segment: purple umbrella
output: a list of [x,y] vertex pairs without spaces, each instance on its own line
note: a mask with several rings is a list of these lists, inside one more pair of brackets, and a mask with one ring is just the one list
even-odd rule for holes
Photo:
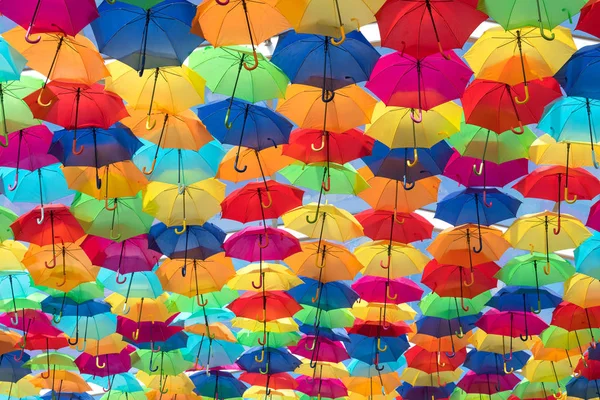
[[508,391],[512,390],[521,380],[513,374],[498,375],[492,374],[477,374],[470,370],[458,383],[457,386],[462,389],[467,393],[475,393],[492,395],[499,392]]
[[477,175],[473,170],[473,165],[480,163],[480,159],[470,157],[460,156],[457,151],[450,159],[445,168],[443,175],[454,180],[460,184],[469,187],[502,187],[523,176],[528,173],[528,160],[523,158],[506,162],[501,164],[497,164],[489,161],[484,161],[485,165],[482,175]]
[[342,381],[338,379],[322,378],[314,378],[306,376],[297,377],[298,386],[295,390],[311,397],[320,397],[333,399],[348,396],[348,392]]
[[296,253],[301,251],[300,243],[296,238],[286,231],[277,228],[256,226],[258,227],[247,227],[233,234],[230,238],[226,240],[223,246],[226,256],[251,262],[269,260],[282,260]]

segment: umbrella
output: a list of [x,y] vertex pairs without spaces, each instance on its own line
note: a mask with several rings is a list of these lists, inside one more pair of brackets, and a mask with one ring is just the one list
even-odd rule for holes
[[[58,204],[56,205],[48,205],[44,207],[37,207],[20,217],[12,223],[11,228],[13,230],[16,240],[32,243],[41,246],[52,244],[54,246],[57,240],[60,241],[75,242],[84,235],[84,231],[66,206]],[[50,216],[46,219],[45,216],[46,210]]]
[[495,263],[491,262],[477,265],[473,267],[473,276],[470,278],[470,271],[463,267],[452,265],[447,265],[441,264],[435,260],[431,260],[426,266],[423,272],[421,282],[430,288],[436,293],[441,296],[446,296],[466,298],[472,298],[488,290],[495,288],[497,284],[497,280],[494,276],[500,269]]
[[75,362],[81,373],[83,373],[98,376],[108,376],[120,373],[125,373],[131,368],[130,349],[125,348],[124,350],[117,354],[108,354],[96,355],[94,356],[87,353],[82,353],[76,358]]
[[0,58],[2,61],[2,66],[0,69],[0,80],[4,81],[19,80],[22,71],[27,61],[24,57],[3,39],[0,42]]
[[100,52],[121,61],[139,72],[141,77],[144,70],[167,66],[179,66],[193,50],[203,42],[202,38],[190,32],[194,10],[194,5],[184,0],[166,0],[147,8],[143,8],[121,2],[117,7],[113,7],[110,1],[103,2],[98,9],[100,16],[91,25]]
[[[398,50],[419,59],[438,52],[442,53],[445,58],[449,58],[443,51],[462,47],[477,26],[487,18],[485,14],[477,9],[477,2],[473,0],[420,0],[416,3],[410,0],[394,0],[386,3],[377,13],[377,18],[382,40],[382,46]],[[421,29],[415,29],[418,25]]]
[[243,370],[254,373],[259,372],[264,375],[267,374],[274,374],[293,371],[297,367],[300,365],[300,361],[286,349],[279,349],[267,347],[259,348],[257,347],[253,347],[244,352],[238,359],[236,362]]
[[440,399],[448,398],[452,394],[455,387],[453,383],[443,386],[439,387],[425,386],[413,386],[406,382],[403,382],[401,386],[397,389],[402,398],[406,400],[410,400],[433,399],[433,400]]
[[350,343],[346,345],[348,353],[351,357],[369,364],[377,364],[381,362],[397,361],[400,357],[409,347],[408,341],[405,335],[397,337],[369,337],[361,335],[350,334]]
[[389,239],[390,242],[408,243],[430,239],[433,232],[433,225],[423,217],[415,213],[399,213],[388,211],[373,210],[371,209],[356,214],[356,218],[363,227],[364,235],[374,240],[382,240]]
[[476,349],[471,351],[466,355],[466,359],[463,366],[478,374],[492,374],[501,375],[504,371],[504,374],[509,374],[514,371],[522,369],[525,365],[530,356],[526,351],[519,351],[513,352],[511,360],[506,361],[504,357],[506,355],[492,352],[477,350]]
[[359,173],[349,164],[342,165],[333,163],[325,162],[306,164],[297,162],[282,169],[280,172],[291,184],[302,187],[319,191],[325,191],[329,194],[357,194],[369,186]]
[[594,23],[594,17],[598,11],[597,2],[596,0],[593,0],[581,8],[581,12],[576,28],[577,29],[587,32],[597,37],[597,27]]
[[277,264],[264,263],[262,264],[250,264],[238,270],[235,275],[227,282],[229,287],[235,290],[255,290],[251,283],[257,279],[261,279],[261,274],[266,291],[281,290],[289,291],[295,287],[304,283],[288,267]]
[[457,384],[457,386],[469,393],[478,393],[491,395],[495,393],[510,390],[512,390],[521,380],[513,374],[504,375],[490,374],[477,374],[470,370]]
[[194,384],[195,388],[193,392],[199,395],[221,399],[242,398],[242,396],[247,387],[230,373],[222,371],[202,371],[190,375],[190,378]]
[[467,354],[466,349],[457,352],[455,357],[451,358],[440,352],[430,352],[418,346],[413,346],[404,353],[404,355],[407,361],[407,366],[410,368],[418,369],[424,372],[432,374],[438,371],[452,371],[460,367],[465,361]]
[[[27,103],[22,99],[39,88],[41,82],[37,79],[24,77],[20,80],[3,82],[0,83],[0,105],[2,128],[1,135],[5,138],[4,142],[0,142],[1,146],[6,148],[9,144],[9,133],[22,130],[39,124],[33,117],[31,110],[27,110]],[[39,160],[43,162],[45,156]]]
[[343,164],[370,155],[374,144],[374,139],[357,129],[352,129],[348,131],[341,133],[330,132],[312,129],[297,129],[292,132],[289,139],[289,144],[283,146],[283,154],[298,160],[306,164],[330,161],[337,164]]
[[529,312],[507,311],[500,311],[492,309],[488,311],[477,321],[476,326],[489,334],[514,337],[520,336],[521,340],[526,341],[530,335],[538,335],[548,326],[541,318]]
[[265,226],[266,227],[247,227],[237,232],[228,238],[223,245],[226,256],[252,262],[267,260],[282,260],[301,250],[299,242],[294,236],[284,230]]
[[[423,294],[423,290],[416,284],[406,278],[399,278],[388,280],[378,277],[364,276],[351,285],[354,290],[355,290],[362,300],[369,302],[385,302],[385,295],[393,303],[398,304],[411,302],[420,300]],[[392,293],[396,294],[393,297]]]
[[152,226],[148,238],[148,248],[172,258],[183,258],[185,262],[186,258],[201,259],[206,259],[213,255],[223,251],[222,246],[226,236],[225,232],[216,226],[210,223],[206,223],[202,225],[189,226],[184,235],[179,235],[175,231],[180,231],[181,227],[167,227],[163,222]]
[[583,274],[596,278],[599,276],[597,268],[598,263],[597,261],[600,254],[600,234],[596,233],[587,239],[576,248],[574,253],[575,255],[575,264],[577,268],[577,272]]
[[569,331],[583,330],[588,329],[592,338],[591,347],[595,346],[596,342],[594,330],[600,328],[600,308],[596,306],[587,308],[580,307],[577,305],[566,302],[562,302],[554,309],[552,317],[551,324]]
[[[504,186],[528,173],[528,158],[521,158],[499,164],[489,161],[481,161],[480,159],[466,156],[460,156],[458,152],[453,153],[444,170],[444,175],[467,187],[481,187],[486,188],[487,186],[498,187]],[[479,170],[475,167],[478,163],[482,171],[482,175],[478,175]]]
[[[390,277],[395,278],[417,274],[421,273],[427,263],[430,259],[424,254],[411,245],[407,245],[395,242],[390,244],[388,240],[382,241],[367,242],[359,246],[355,249],[356,257],[364,267],[364,274],[371,276]],[[389,267],[383,269],[381,265]]]
[[[548,134],[543,134],[532,143],[530,149],[530,160],[539,165],[542,164],[568,165],[571,167],[593,166],[593,159],[589,148],[589,144],[585,142],[562,141],[558,142]],[[567,151],[569,156],[566,159]],[[599,152],[596,148],[595,153]]]
[[339,398],[347,396],[348,392],[343,382],[337,379],[321,378],[314,378],[305,376],[297,377],[298,386],[295,390],[311,397]]
[[594,72],[596,68],[595,63],[598,57],[598,45],[590,45],[582,48],[574,53],[571,57],[561,68],[555,75],[555,77],[564,89],[568,96],[575,96],[596,99],[598,98],[598,88],[594,85],[589,84],[587,80]]
[[[216,177],[225,180],[238,183],[237,182],[260,178],[264,181],[263,177],[274,175],[280,170],[294,161],[291,157],[286,156],[282,154],[283,146],[271,147],[262,150],[258,150],[242,147],[239,152],[239,157],[237,157],[238,149],[233,147],[225,156],[221,162]],[[244,165],[243,169],[237,165]]]
[[[359,272],[363,267],[356,257],[344,246],[328,241],[314,241],[301,243],[301,247],[302,251],[292,255],[285,260],[287,265],[298,275],[302,276],[307,285],[311,286],[313,282],[308,281],[311,279],[316,281],[316,283],[334,283],[339,280],[352,280]],[[337,301],[343,299],[333,299]]]
[[319,307],[326,311],[343,308],[350,308],[359,297],[357,293],[345,283],[336,281],[324,283],[318,280],[302,277],[303,283],[298,285],[287,292],[299,303],[307,305],[313,305],[318,302]]

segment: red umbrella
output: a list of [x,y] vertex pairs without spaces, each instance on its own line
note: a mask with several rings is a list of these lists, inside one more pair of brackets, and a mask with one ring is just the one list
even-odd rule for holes
[[549,326],[539,317],[533,313],[529,312],[515,311],[499,311],[495,309],[490,309],[474,324],[479,328],[483,330],[488,334],[510,337],[515,337],[520,336],[522,341],[531,335],[538,335]]
[[240,380],[254,386],[268,387],[275,390],[287,389],[294,390],[298,385],[297,381],[288,373],[264,374],[257,373],[243,372],[239,377]]
[[352,129],[342,133],[329,132],[325,131],[309,129],[297,129],[290,135],[289,144],[283,146],[283,154],[301,161],[306,164],[320,162],[326,162],[329,154],[329,162],[340,164],[344,164],[359,158],[371,155],[375,140],[358,129]]
[[442,264],[435,260],[431,260],[425,267],[422,277],[421,282],[442,297],[449,297],[472,298],[488,290],[495,288],[498,280],[493,276],[501,269],[495,262],[489,262],[473,266],[472,269],[454,265]]
[[600,0],[590,0],[581,10],[579,18],[576,29],[586,32],[596,37],[600,37],[600,24],[597,23],[600,19]]
[[530,101],[524,104],[515,103],[515,97],[524,99],[524,83],[513,86],[499,82],[484,80],[475,80],[468,86],[463,95],[462,102],[466,123],[476,125],[500,133],[510,130],[517,134],[522,134],[524,125],[538,122],[542,116],[545,106],[553,100],[562,96],[560,86],[554,78],[546,78],[538,80],[530,81],[528,85],[530,92]]
[[[297,345],[288,347],[291,353],[315,361],[338,363],[349,359],[350,357],[343,345],[339,342],[333,341],[321,336],[305,336],[299,341]],[[314,352],[315,348],[320,349],[315,356]]]
[[589,329],[594,345],[596,341],[594,335],[593,329],[600,328],[600,306],[591,307],[587,308],[583,308],[574,304],[563,301],[553,311],[552,316],[551,325],[555,325],[570,331]]
[[406,244],[412,242],[425,240],[432,238],[433,225],[423,217],[415,213],[394,213],[393,211],[377,210],[370,209],[359,213],[355,217],[362,224],[365,236],[375,240],[390,240]]
[[348,329],[348,333],[361,335],[371,337],[397,337],[408,333],[412,333],[413,331],[409,325],[402,321],[396,321],[392,323],[386,323],[386,327],[384,330],[380,321],[366,321],[359,319],[355,319],[353,326]]
[[135,349],[131,346],[126,346],[120,353],[112,354],[92,355],[88,353],[82,353],[75,359],[75,363],[79,369],[80,373],[85,374],[102,377],[128,372],[131,367],[131,360],[130,355]]
[[407,278],[401,278],[389,279],[381,277],[371,276],[364,276],[352,284],[352,288],[356,291],[362,300],[369,302],[374,302],[383,303],[387,301],[394,304],[400,304],[420,300],[424,291],[414,282]]
[[[73,131],[74,138],[73,145],[73,153],[79,154],[83,149],[76,150],[76,132],[78,128],[94,127],[107,129],[112,125],[129,115],[121,98],[114,93],[105,91],[104,86],[97,83],[89,86],[80,84],[65,83],[53,81],[43,88],[28,95],[24,100],[29,106],[35,118],[50,122]],[[37,98],[43,90],[42,96],[47,103],[40,105]]]
[[600,379],[600,360],[589,359],[589,355],[587,353],[582,360],[581,358],[578,363],[574,369],[574,373],[578,376],[582,376],[589,380],[596,380]]
[[34,333],[28,332],[24,338],[24,345],[21,349],[21,358],[24,351],[28,350],[32,351],[39,350],[46,352],[48,359],[48,367],[46,372],[42,373],[42,377],[47,378],[50,376],[50,368],[49,355],[50,349],[57,350],[62,348],[69,347],[68,338],[66,335],[56,328],[52,327],[52,329],[44,333]]
[[381,37],[381,46],[401,51],[419,59],[437,52],[444,54],[444,50],[462,48],[465,43],[473,32],[488,17],[482,12],[477,10],[478,0],[388,0],[379,10],[376,15]]
[[250,183],[228,195],[221,204],[222,212],[222,218],[234,220],[244,223],[262,220],[279,218],[284,213],[302,205],[303,191],[292,186],[279,183],[270,179],[264,185],[262,182]]
[[418,346],[414,346],[404,353],[408,367],[417,369],[425,372],[429,374],[433,374],[440,371],[454,371],[462,365],[466,359],[467,353],[466,348],[456,350],[455,355],[451,358],[447,356],[445,352],[430,352],[425,349]]
[[152,342],[163,342],[184,329],[182,326],[170,325],[177,316],[176,314],[165,321],[140,321],[132,320],[122,316],[117,316],[117,327],[116,332],[128,338],[137,343]]
[[39,310],[27,309],[22,309],[15,312],[5,313],[0,315],[0,324],[23,332],[24,342],[18,346],[23,350],[27,345],[26,339],[30,335],[38,335],[42,334],[53,335],[61,335],[62,331],[59,330],[52,325],[50,317],[46,314]]
[[291,317],[303,308],[287,293],[282,291],[271,291],[267,292],[263,291],[258,293],[254,292],[246,292],[226,306],[238,316],[262,322]]

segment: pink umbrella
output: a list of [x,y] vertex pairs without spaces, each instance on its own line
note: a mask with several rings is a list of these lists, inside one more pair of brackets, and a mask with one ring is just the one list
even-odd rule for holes
[[[370,90],[380,98],[386,105],[413,108],[417,110],[428,110],[436,106],[461,97],[473,73],[469,67],[453,52],[447,52],[448,60],[442,54],[438,53],[419,59],[400,52],[396,52],[381,57],[377,63],[366,86]],[[420,117],[416,118],[413,113],[411,116],[415,122],[420,122]]]
[[116,332],[128,338],[137,343],[152,342],[162,342],[167,340],[174,335],[184,329],[183,326],[174,325],[170,325],[177,315],[174,315],[164,322],[160,321],[137,321],[126,318],[122,316],[117,316],[117,327]]
[[528,159],[519,159],[499,164],[484,160],[485,166],[481,175],[476,175],[473,169],[473,165],[480,163],[481,160],[470,157],[460,156],[457,151],[451,157],[444,171],[444,176],[454,180],[460,184],[469,187],[502,187],[523,176],[528,173]]
[[458,383],[457,386],[468,393],[474,393],[487,394],[491,395],[499,392],[512,390],[520,381],[520,378],[512,374],[499,375],[491,374],[477,374],[470,370]]
[[116,279],[117,283],[122,284],[126,282],[126,277],[119,278],[119,274],[125,274],[143,271],[151,271],[162,255],[162,254],[148,248],[148,237],[145,233],[119,242],[116,242],[105,238],[88,235],[81,245],[93,264],[117,272]]
[[300,243],[296,238],[286,231],[277,228],[256,226],[245,228],[237,232],[225,241],[223,246],[226,256],[251,262],[269,260],[282,260],[296,253],[301,251]]
[[[350,357],[343,345],[339,342],[333,341],[321,336],[305,336],[294,346],[290,346],[289,349],[292,353],[309,359],[314,362],[319,361],[337,363],[344,361],[350,358]],[[320,349],[315,356],[314,352],[315,348]]]
[[520,336],[522,340],[526,340],[531,335],[538,335],[549,326],[541,318],[531,312],[515,311],[499,311],[495,309],[490,309],[474,324],[479,328],[490,334],[512,337]]
[[398,304],[420,300],[424,292],[416,283],[407,278],[403,278],[389,279],[381,277],[369,276],[364,276],[352,284],[352,288],[357,292],[362,300],[369,302],[374,302],[383,303],[387,301],[391,303]]
[[132,346],[126,346],[120,353],[112,354],[104,354],[95,356],[88,353],[82,353],[75,359],[75,363],[82,374],[87,374],[102,377],[128,372],[131,367],[131,361],[130,354],[136,349]]
[[591,208],[586,225],[591,228],[597,231],[600,231],[600,201],[597,201]]
[[0,0],[0,13],[12,20],[27,30],[25,38],[29,43],[38,43],[41,38],[31,39],[30,34],[57,32],[72,36],[74,36],[93,20],[98,18],[99,14],[94,0]]
[[323,378],[323,379],[304,376],[297,377],[298,386],[295,390],[312,397],[330,398],[333,399],[348,396],[348,392],[342,381],[338,379]]
[[[0,315],[0,324],[4,325],[9,328],[22,331],[25,337],[31,334],[60,335],[62,332],[53,326],[50,317],[45,313],[39,310],[27,309],[22,309],[15,312],[4,313]],[[23,347],[26,346],[24,342]]]

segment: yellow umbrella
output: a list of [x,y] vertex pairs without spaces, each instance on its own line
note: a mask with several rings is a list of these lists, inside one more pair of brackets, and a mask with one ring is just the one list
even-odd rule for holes
[[305,0],[301,1],[293,0],[278,0],[275,5],[291,24],[296,31],[335,37],[340,37],[339,41],[332,38],[331,43],[339,46],[345,40],[346,30],[351,31],[365,25],[375,22],[375,15],[382,6],[386,0]]
[[13,240],[4,240],[0,245],[0,267],[0,276],[8,275],[26,271],[22,261],[27,251],[27,247],[21,243]]
[[366,134],[385,144],[388,148],[429,148],[459,131],[462,117],[462,108],[455,103],[450,101],[426,111],[419,111],[423,114],[417,120],[421,123],[415,123],[414,109],[399,107],[387,106],[382,102],[377,103],[373,112],[372,123],[366,127]]
[[195,388],[195,386],[189,377],[184,373],[176,375],[150,375],[144,371],[141,370],[136,373],[136,378],[146,386],[151,389],[166,391],[172,394],[185,394],[192,393]]
[[388,278],[388,272],[391,279],[418,274],[422,272],[425,266],[430,260],[427,256],[410,244],[405,244],[394,242],[390,245],[389,241],[380,240],[363,243],[355,249],[355,255],[364,267],[362,271],[364,275]]
[[565,282],[563,300],[567,302],[575,304],[583,308],[586,308],[600,306],[600,281],[587,275],[576,273]]
[[38,387],[34,386],[31,380],[31,376],[26,376],[28,377],[23,378],[16,382],[6,382],[0,381],[0,394],[14,398],[25,398],[31,396],[38,396],[40,391]]
[[224,200],[226,185],[216,179],[211,178],[188,185],[176,185],[159,182],[150,182],[143,192],[143,211],[155,217],[169,226],[183,226],[175,233],[182,234],[187,229],[187,225],[201,225],[221,211],[220,203]]
[[536,335],[533,339],[533,345],[531,349],[532,354],[534,358],[538,360],[555,361],[555,362],[563,360],[568,357],[570,360],[572,365],[575,366],[579,360],[580,352],[579,348],[566,349],[550,347],[544,345],[543,341]]
[[527,85],[528,80],[542,78],[554,75],[572,55],[576,51],[576,47],[568,28],[556,27],[554,40],[549,41],[540,36],[538,28],[531,27],[506,31],[501,27],[487,29],[465,55],[466,60],[478,79],[498,81],[512,85],[525,83],[525,99],[514,99],[520,104],[526,103],[529,99],[529,93]]
[[354,392],[362,394],[366,396],[370,394],[372,391],[376,393],[389,393],[394,391],[397,387],[401,385],[401,379],[397,372],[389,372],[391,373],[382,374],[372,377],[352,376],[340,379],[346,386],[348,390]]
[[555,382],[559,385],[559,381],[571,375],[572,370],[568,358],[557,362],[544,360],[530,359],[523,368],[521,374],[527,379],[532,382]]
[[91,388],[83,378],[77,373],[64,370],[53,370],[48,378],[44,378],[44,373],[42,373],[28,377],[28,381],[36,387],[43,389],[51,389],[53,393],[58,392],[84,392],[91,391]]
[[251,264],[238,270],[234,276],[228,281],[228,286],[235,290],[245,290],[256,291],[257,289],[253,286],[253,282],[257,282],[261,279],[265,286],[264,290],[271,291],[286,291],[303,283],[296,275],[293,271],[283,265],[271,263],[262,263],[262,265],[256,264]]
[[332,92],[332,99],[327,102],[322,101],[323,92],[321,88],[297,84],[289,85],[286,93],[285,100],[279,100],[276,110],[285,116],[301,128],[314,129],[322,129],[332,132],[340,133],[371,122],[371,118],[376,101],[371,95],[356,85],[350,85]]
[[[505,336],[489,334],[480,329],[474,333],[469,341],[477,350],[491,352],[504,355],[509,353],[511,346],[511,338]],[[529,338],[525,341],[517,340],[512,340],[512,352],[527,350],[533,345],[533,340]]]
[[[558,142],[548,134],[544,134],[536,139],[531,145],[529,151],[529,158],[536,164],[546,164],[567,166],[572,167],[588,167],[594,166],[590,146],[588,142],[570,142],[564,141]],[[599,158],[600,156],[600,150],[597,148],[593,149]]]
[[198,324],[190,325],[185,327],[185,331],[194,334],[202,336],[208,336],[213,338],[217,340],[225,341],[233,343],[237,342],[237,339],[231,330],[226,326],[222,323],[216,322],[209,324],[208,329],[205,324]]
[[130,319],[140,321],[165,321],[178,312],[170,312],[165,304],[168,296],[165,292],[156,299],[146,298],[135,299],[126,297],[117,293],[113,293],[104,299],[111,307],[111,313]]
[[343,363],[335,363],[323,361],[316,361],[317,368],[311,367],[309,359],[304,359],[302,363],[294,371],[295,373],[311,377],[315,375],[315,370],[319,370],[318,371],[317,375],[323,378],[328,378],[339,379],[350,376],[349,372]]
[[511,225],[504,234],[504,238],[514,247],[532,252],[539,252],[547,254],[547,262],[543,269],[547,276],[550,272],[550,267],[549,254],[556,251],[576,248],[586,239],[592,235],[580,220],[574,217],[566,214],[559,215],[553,212],[547,211],[535,214],[530,214],[517,218]]
[[204,125],[193,111],[186,109],[177,113],[169,113],[169,111],[158,108],[151,111],[151,119],[159,122],[149,130],[146,127],[147,113],[145,110],[139,110],[128,104],[127,109],[129,116],[120,121],[126,126],[138,137],[149,141],[163,148],[172,148],[185,149],[197,151],[203,146],[213,140],[213,138]]
[[150,130],[155,127],[156,121],[152,119],[152,110],[154,106],[171,114],[177,113],[204,102],[205,80],[187,66],[165,67],[144,70],[143,75],[139,76],[138,71],[116,60],[107,66],[111,76],[106,79],[106,90],[116,93],[135,109],[142,109],[147,110],[146,128]]
[[400,304],[387,304],[370,302],[370,303],[361,301],[354,304],[351,312],[355,317],[365,321],[381,321],[387,316],[386,322],[389,322],[410,320],[414,319],[417,313],[414,309],[407,304],[404,303]]
[[459,368],[453,371],[443,371],[433,374],[429,374],[423,371],[413,368],[407,367],[402,373],[400,377],[401,380],[406,382],[413,386],[421,386],[440,387],[452,382],[457,381],[461,378],[463,371]]
[[317,280],[324,283],[342,280],[353,280],[360,270],[362,266],[355,256],[344,246],[326,241],[322,241],[320,246],[317,242],[301,243],[302,251],[290,256],[285,261],[296,274],[302,276]]
[[243,393],[243,398],[262,400],[266,398],[269,400],[295,400],[299,399],[298,393],[291,389],[277,389],[277,390],[269,388],[267,394],[267,388],[258,386],[252,386]]
[[363,235],[363,230],[361,225],[355,217],[347,211],[332,205],[324,204],[310,203],[310,204],[299,207],[286,213],[282,217],[285,226],[288,228],[304,234],[312,238],[317,238],[344,242]]
[[233,182],[238,182],[253,179],[263,178],[263,171],[265,176],[274,175],[276,172],[295,161],[293,158],[286,156],[282,154],[283,146],[277,146],[258,151],[250,148],[241,147],[238,165],[242,165],[248,168],[242,174],[234,168],[237,151],[236,146],[227,152],[220,164],[216,177],[225,180]]
[[[299,329],[298,324],[291,318],[282,318],[282,319],[267,321],[266,324],[266,331],[274,333],[284,333],[296,331]],[[232,327],[242,329],[246,329],[255,332],[262,332],[264,328],[264,323],[256,320],[240,317],[236,317],[232,319]]]
[[592,332],[588,329],[568,331],[565,329],[551,324],[548,328],[543,331],[540,335],[543,344],[548,347],[566,350],[570,352],[574,351],[578,351],[581,359],[584,359],[584,353],[588,348],[590,343],[595,342],[594,336],[598,336],[600,333],[600,329],[594,328]]
[[[106,354],[113,354],[120,353],[124,348],[128,346],[128,343],[124,341],[122,335],[114,333],[98,340],[94,339],[86,338],[87,346],[85,352],[90,354],[94,356]],[[76,350],[79,344],[69,345],[74,350]]]

